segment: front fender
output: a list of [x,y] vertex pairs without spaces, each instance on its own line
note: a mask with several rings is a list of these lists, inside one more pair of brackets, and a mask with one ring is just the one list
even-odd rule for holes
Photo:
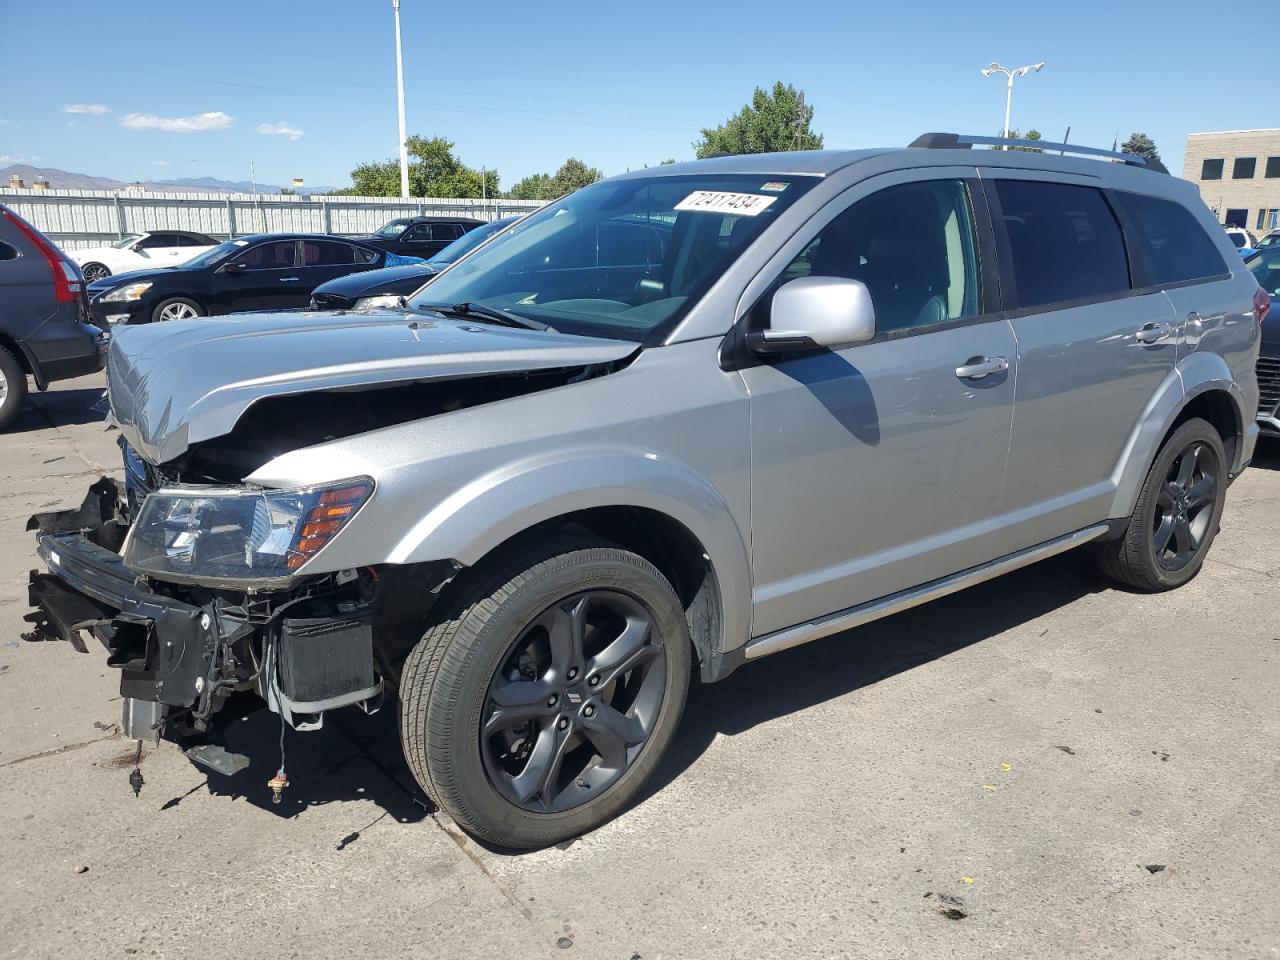
[[449,559],[471,566],[508,539],[545,521],[589,508],[625,506],[651,509],[672,518],[688,529],[703,546],[718,582],[723,616],[722,652],[736,648],[750,639],[751,577],[747,547],[741,531],[723,497],[706,478],[674,458],[636,448],[621,447],[568,450],[526,458],[474,478],[428,510],[393,547],[386,560],[392,563],[413,563]]
[[[1143,483],[1162,441],[1185,406],[1196,397],[1214,389],[1230,394],[1242,437],[1252,424],[1252,418],[1245,415],[1245,401],[1241,390],[1225,360],[1216,353],[1192,353],[1182,359],[1165,378],[1153,395],[1133,431],[1112,475],[1115,492],[1109,515],[1112,519],[1131,516]],[[1247,443],[1238,444],[1232,472],[1239,471]]]

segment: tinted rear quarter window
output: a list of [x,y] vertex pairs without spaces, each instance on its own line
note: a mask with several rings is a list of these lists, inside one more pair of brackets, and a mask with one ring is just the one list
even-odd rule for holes
[[1128,262],[1121,229],[1103,194],[1095,188],[1050,182],[997,179],[994,183],[1012,259],[1017,307],[1028,308],[1069,301],[1101,298],[1131,289]]
[[1152,284],[1168,284],[1226,275],[1229,271],[1217,247],[1191,212],[1177,202],[1131,193],[1116,193],[1118,202],[1131,223],[1135,235],[1131,238],[1138,248],[1145,264],[1148,282]]

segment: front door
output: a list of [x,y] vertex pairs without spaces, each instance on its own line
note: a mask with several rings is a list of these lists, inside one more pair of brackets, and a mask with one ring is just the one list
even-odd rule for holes
[[[281,308],[297,304],[297,288],[302,284],[302,277],[298,268],[298,241],[286,240],[260,242],[237,254],[231,262],[241,267],[237,272],[218,271],[213,278],[214,298],[219,313]],[[309,299],[309,292],[300,303],[305,306]]]
[[752,549],[755,578],[754,637],[898,592],[995,558],[987,544],[1000,500],[1012,413],[1017,344],[983,284],[977,250],[986,225],[973,179],[911,180],[898,173],[892,186],[855,188],[784,269],[761,303],[782,283],[800,276],[840,276],[866,282],[875,305],[877,334],[870,343],[747,368],[742,372],[751,397],[752,473]]

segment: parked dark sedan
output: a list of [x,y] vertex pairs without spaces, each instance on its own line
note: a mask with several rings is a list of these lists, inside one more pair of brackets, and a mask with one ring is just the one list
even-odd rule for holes
[[0,204],[0,431],[16,421],[27,393],[27,376],[31,377],[41,391],[52,381],[73,378],[102,369],[110,335],[90,324],[81,269],[37,229],[8,208]]
[[521,218],[514,216],[487,223],[468,232],[423,263],[391,267],[336,279],[321,285],[312,293],[311,309],[362,309],[375,307],[396,306],[399,298],[413,293],[440,271]]
[[90,305],[95,317],[108,324],[134,324],[226,314],[238,311],[306,307],[316,286],[346,274],[381,268],[389,255],[359,242],[325,235],[271,234],[240,238],[223,243],[181,266],[120,274],[89,284]]
[[359,241],[391,253],[424,258],[430,257],[469,231],[484,225],[485,221],[461,217],[420,216],[394,219],[386,224],[373,235],[357,237]]
[[1263,323],[1260,353],[1256,368],[1260,396],[1257,420],[1264,435],[1280,437],[1280,247],[1271,247],[1256,252],[1245,261],[1260,285],[1270,298],[1270,308]]

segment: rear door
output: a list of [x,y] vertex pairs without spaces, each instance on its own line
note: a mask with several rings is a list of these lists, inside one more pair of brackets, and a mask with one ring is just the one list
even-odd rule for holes
[[178,235],[165,232],[156,232],[149,235],[137,243],[134,248],[146,261],[148,267],[162,267],[175,265],[187,259],[180,248],[180,239]]
[[993,559],[991,522],[998,512],[1013,410],[1016,346],[990,284],[982,284],[982,263],[992,260],[982,198],[971,169],[951,168],[886,175],[857,186],[818,216],[827,220],[783,249],[803,244],[778,270],[763,305],[777,286],[805,275],[843,277],[866,282],[875,305],[877,332],[871,343],[748,366],[741,372],[751,396],[752,564],[756,578],[753,635],[759,636],[898,592]]
[[462,235],[463,231],[460,224],[453,222],[418,223],[402,234],[397,252],[403,255],[426,258],[437,252]]
[[286,306],[304,306],[309,304],[312,291],[323,283],[352,273],[370,269],[380,257],[371,250],[336,240],[304,240],[300,242],[301,248],[300,268],[296,271],[298,282],[289,285],[290,299]]
[[1092,177],[1003,170],[982,171],[1001,256],[1001,278],[1008,318],[1018,343],[1018,373],[1008,471],[1002,499],[1007,553],[1095,524],[1107,516],[1115,487],[1113,474],[1132,432],[1161,381],[1173,371],[1176,355],[1176,316],[1167,297],[1158,289],[1135,289],[1124,234],[1111,200]]

